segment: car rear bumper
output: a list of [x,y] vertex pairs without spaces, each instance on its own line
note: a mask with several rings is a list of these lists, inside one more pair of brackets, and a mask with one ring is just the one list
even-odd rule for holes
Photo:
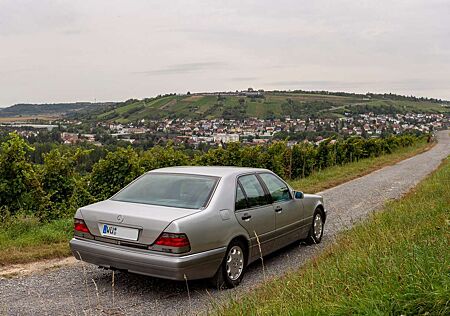
[[96,241],[74,238],[70,242],[71,251],[76,259],[107,268],[125,270],[134,273],[174,280],[189,280],[207,278],[212,277],[218,269],[225,255],[226,247],[219,248],[199,253],[191,254],[183,256],[173,256],[161,254],[156,254],[150,251],[147,253],[143,251],[131,249],[124,249],[123,247],[111,245]]

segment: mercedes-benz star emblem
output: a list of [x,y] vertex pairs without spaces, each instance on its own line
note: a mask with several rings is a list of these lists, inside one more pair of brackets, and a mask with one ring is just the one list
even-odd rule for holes
[[118,215],[117,217],[117,221],[119,222],[123,222],[124,218],[122,215]]

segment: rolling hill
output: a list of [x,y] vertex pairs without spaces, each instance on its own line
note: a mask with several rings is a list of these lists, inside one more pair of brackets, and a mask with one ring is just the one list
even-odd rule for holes
[[143,119],[177,118],[200,119],[211,119],[215,118],[236,119],[242,119],[248,117],[257,117],[262,119],[277,118],[288,116],[293,118],[302,117],[341,117],[345,112],[358,113],[404,113],[408,112],[421,113],[450,113],[450,102],[433,99],[429,99],[401,96],[389,94],[359,94],[297,91],[289,92],[270,91],[262,93],[252,92],[230,93],[204,93],[181,95],[172,94],[139,100],[132,99],[112,106],[106,111],[92,111],[78,115],[79,119],[125,123],[133,122]]
[[0,110],[0,117],[26,116],[39,115],[62,116],[93,122],[108,122],[127,123],[145,119],[181,118],[192,119],[211,119],[215,118],[234,119],[241,119],[249,117],[256,117],[262,119],[278,118],[289,116],[293,118],[312,117],[340,117],[346,113],[362,113],[373,112],[379,114],[412,112],[417,113],[445,113],[450,114],[450,102],[441,100],[391,94],[361,94],[319,91],[299,91],[272,91],[260,92],[254,91],[202,93],[180,95],[174,94],[162,95],[152,98],[146,98],[141,100],[131,99],[124,102],[112,103],[89,103],[85,102],[53,104],[20,104]]
[[106,110],[108,106],[115,104],[110,102],[106,103],[75,102],[77,103],[65,103],[43,104],[18,104],[5,108],[0,108],[0,117],[20,117],[43,116],[48,116],[57,117],[70,114],[75,113],[82,111],[101,110]]

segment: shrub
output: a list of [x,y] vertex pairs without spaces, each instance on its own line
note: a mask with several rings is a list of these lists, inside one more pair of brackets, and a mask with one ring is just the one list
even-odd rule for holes
[[141,154],[140,161],[140,165],[144,171],[148,171],[159,168],[174,166],[186,165],[191,164],[189,158],[183,151],[175,149],[170,143],[167,147],[156,146],[145,152]]
[[[18,214],[32,214],[43,220],[48,220],[71,216],[78,207],[100,200],[108,198],[144,172],[158,168],[185,165],[207,165],[252,167],[269,169],[286,179],[303,178],[318,170],[392,152],[401,147],[411,146],[420,139],[414,135],[391,136],[386,138],[366,139],[359,137],[352,137],[345,140],[324,140],[318,145],[307,143],[300,143],[290,147],[284,141],[276,141],[268,145],[246,146],[238,142],[225,144],[221,147],[194,155],[184,150],[175,148],[171,142],[166,147],[156,146],[146,151],[137,151],[130,147],[117,149],[107,152],[106,156],[95,163],[86,164],[86,158],[94,161],[103,155],[102,151],[89,150],[80,148],[57,147],[42,155],[42,164],[33,164],[30,160],[30,154],[35,149],[15,133],[10,133],[0,145],[0,218],[14,217]],[[91,174],[86,169],[86,165],[92,166]]]
[[93,170],[90,177],[89,190],[90,194],[96,199],[104,199],[108,198],[114,194],[138,176],[142,174],[144,170],[140,167],[138,154],[130,147],[126,148],[119,148],[113,152],[109,152],[105,158],[101,160],[93,166]]
[[38,179],[34,165],[29,160],[28,152],[34,149],[28,144],[16,133],[10,133],[6,141],[1,144],[0,151],[0,204],[3,208],[0,208],[1,216],[4,216],[8,214],[13,215],[22,211],[34,213],[40,213],[46,204],[45,194]]

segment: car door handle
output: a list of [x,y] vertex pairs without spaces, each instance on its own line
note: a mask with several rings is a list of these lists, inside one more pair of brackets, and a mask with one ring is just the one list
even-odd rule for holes
[[242,220],[246,221],[250,220],[252,216],[246,213],[241,217],[242,219]]
[[275,206],[275,211],[276,213],[280,213],[282,211],[282,207],[281,206],[277,206],[276,208]]

